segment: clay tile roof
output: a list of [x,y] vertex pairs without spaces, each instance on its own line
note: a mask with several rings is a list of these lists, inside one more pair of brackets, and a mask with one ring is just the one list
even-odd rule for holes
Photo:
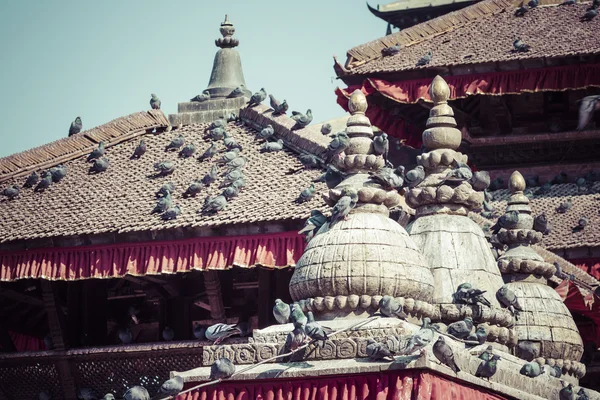
[[[600,17],[588,22],[580,22],[580,17],[584,14],[590,3],[583,3],[571,6],[557,6],[562,0],[541,0],[538,7],[530,10],[524,17],[514,17],[514,11],[521,1],[497,0],[486,0],[460,10],[450,13],[390,35],[356,47],[348,51],[350,62],[345,73],[352,75],[392,72],[438,67],[541,58],[547,58],[600,53]],[[531,51],[523,53],[512,53],[513,43],[515,35],[531,46]],[[385,47],[394,46],[397,42],[403,47],[398,54],[388,57],[381,57],[381,50]],[[416,67],[416,62],[431,49],[434,57],[428,66]]]
[[[306,218],[311,210],[325,205],[318,192],[310,202],[299,204],[294,202],[301,190],[308,186],[322,172],[317,170],[305,170],[292,174],[288,173],[290,168],[300,168],[298,153],[288,149],[273,153],[260,153],[261,142],[255,141],[255,130],[240,123],[228,123],[227,130],[243,147],[242,154],[248,161],[244,168],[246,187],[237,198],[231,200],[227,209],[213,216],[201,215],[195,211],[201,209],[206,196],[219,194],[222,190],[217,187],[222,178],[194,198],[183,198],[182,194],[194,179],[201,179],[213,165],[212,161],[199,162],[196,157],[208,147],[210,139],[201,139],[208,124],[191,125],[161,133],[143,133],[107,148],[105,155],[111,163],[107,171],[93,175],[87,174],[90,164],[86,162],[89,146],[83,154],[63,163],[68,168],[68,174],[62,181],[53,184],[44,192],[35,192],[31,189],[22,189],[19,197],[11,201],[0,199],[0,240],[4,242],[22,239],[117,232],[157,230],[179,227],[200,227]],[[176,185],[175,203],[181,205],[182,213],[176,220],[165,222],[156,214],[150,214],[156,202],[155,193],[163,184],[170,181]],[[178,134],[184,134],[187,143],[192,142],[197,148],[195,156],[187,159],[178,158],[177,152],[165,152],[165,146]],[[277,128],[276,132],[299,146],[319,150],[320,145],[309,138]],[[152,178],[154,162],[171,159],[177,166],[175,172],[168,177]],[[129,159],[140,139],[145,141],[148,151],[138,160]],[[15,183],[21,186],[26,177],[10,177],[0,189]],[[244,113],[249,120],[259,120],[255,111]],[[317,183],[317,188],[321,193],[326,189],[325,183]],[[288,117],[279,117],[286,125]],[[261,122],[254,121],[259,130]]]

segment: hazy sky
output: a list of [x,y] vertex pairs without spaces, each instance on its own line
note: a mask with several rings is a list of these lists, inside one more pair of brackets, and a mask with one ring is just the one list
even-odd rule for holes
[[253,0],[210,1],[206,0],[166,1],[141,0],[65,1],[0,0],[0,50],[2,67],[0,77],[0,114],[3,120],[0,145],[0,157],[41,145],[66,136],[71,122],[77,115],[82,117],[84,130],[131,113],[148,109],[150,92],[160,96],[164,113],[176,113],[178,102],[187,101],[207,86],[216,49],[214,40],[220,36],[218,28],[227,13],[235,26],[247,86],[254,92],[262,86],[279,98],[286,98],[292,109],[305,110],[311,107],[316,122],[342,115],[343,111],[335,102],[334,88],[345,84],[333,78],[333,54],[344,62],[346,49],[385,35],[386,24],[369,13],[364,0],[323,0],[319,1]]

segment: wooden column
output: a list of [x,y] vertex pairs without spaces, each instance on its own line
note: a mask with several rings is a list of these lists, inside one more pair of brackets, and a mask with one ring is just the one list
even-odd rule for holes
[[166,316],[166,324],[174,330],[176,340],[187,340],[192,338],[192,327],[190,311],[191,301],[190,299],[183,297],[179,297],[166,300],[168,312]]
[[275,300],[272,297],[273,290],[272,289],[272,281],[273,271],[262,268],[258,268],[258,305],[257,303],[258,311],[258,327],[263,328],[269,325],[271,321],[272,309]]
[[82,282],[83,284],[82,315],[81,315],[83,323],[81,335],[85,337],[82,345],[89,346],[100,346],[106,344],[107,330],[107,313],[108,303],[107,282],[104,280],[86,280]]
[[76,347],[80,342],[82,330],[82,323],[81,325],[82,318],[81,313],[82,291],[83,281],[76,281],[74,282],[68,282],[67,291],[67,313],[68,317],[66,323],[66,339],[71,346]]
[[225,320],[226,316],[223,301],[220,282],[218,274],[216,271],[205,271],[204,274],[204,282],[209,303],[211,310],[211,318],[217,320]]

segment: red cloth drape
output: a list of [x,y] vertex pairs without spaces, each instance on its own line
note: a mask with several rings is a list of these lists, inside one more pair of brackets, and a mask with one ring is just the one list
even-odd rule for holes
[[486,391],[484,389],[457,382],[427,371],[411,370],[405,370],[370,374],[321,377],[314,377],[291,380],[287,379],[273,380],[226,382],[220,384],[202,388],[178,396],[176,400],[248,400],[252,399],[273,400],[392,400],[414,400],[447,399],[478,400],[500,400],[506,398],[497,394]]
[[600,258],[589,258],[587,259],[580,259],[570,260],[570,262],[574,264],[585,272],[597,279],[600,280]]
[[[450,99],[461,98],[476,94],[491,94],[498,95],[528,92],[574,89],[579,89],[593,86],[600,87],[600,64],[590,64],[588,65],[575,65],[547,68],[453,76],[444,77],[450,88]],[[354,90],[359,89],[367,96],[376,91],[388,98],[400,103],[416,103],[420,99],[431,101],[428,91],[432,78],[392,82],[374,78],[366,78],[361,84],[342,89],[336,89],[339,104],[347,111],[347,100]],[[420,147],[421,139],[420,132],[415,134],[414,127],[408,126],[404,122],[398,123],[399,119],[377,105],[369,103],[369,107],[366,114],[374,124],[391,136],[406,140],[406,144],[416,147]]]
[[106,278],[121,277],[125,275],[146,275],[167,274],[206,269],[224,270],[233,266],[250,267],[257,265],[273,268],[281,268],[295,265],[305,248],[304,238],[295,232],[284,232],[271,234],[223,237],[211,237],[172,241],[131,243],[107,245],[37,249],[14,252],[0,252],[0,281],[10,281],[29,278],[43,278],[53,280],[73,280],[89,278]]
[[43,351],[47,349],[43,340],[39,338],[18,333],[10,331],[9,330],[9,334],[15,347],[17,352],[34,351]]
[[[593,341],[597,344],[600,345],[600,321],[600,300],[591,292],[581,290],[572,282],[568,280],[563,280],[556,290],[563,299],[564,303],[571,312],[575,312],[588,318],[594,322],[595,327],[587,327],[592,329],[593,331],[585,330],[580,327],[580,333],[585,342],[589,341]],[[590,295],[594,301],[590,304]]]

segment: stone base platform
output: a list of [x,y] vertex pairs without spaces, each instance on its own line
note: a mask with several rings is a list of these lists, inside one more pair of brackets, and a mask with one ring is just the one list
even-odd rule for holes
[[180,124],[187,125],[198,123],[208,123],[224,117],[231,113],[239,114],[239,110],[247,104],[249,98],[243,96],[235,98],[218,98],[212,99],[202,102],[183,102],[178,104],[178,113],[169,115],[169,121],[172,126],[176,126]]

